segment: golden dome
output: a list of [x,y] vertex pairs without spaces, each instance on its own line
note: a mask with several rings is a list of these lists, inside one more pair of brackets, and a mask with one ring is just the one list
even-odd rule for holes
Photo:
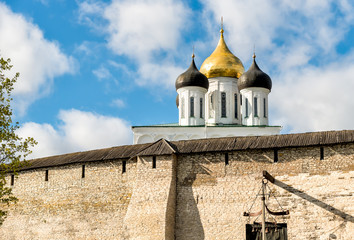
[[223,33],[223,29],[221,29],[220,34],[221,32],[220,39],[216,48],[212,54],[204,61],[199,71],[204,74],[207,78],[220,77],[229,77],[238,78],[242,75],[244,71],[244,67],[242,63],[239,58],[232,54],[225,43]]

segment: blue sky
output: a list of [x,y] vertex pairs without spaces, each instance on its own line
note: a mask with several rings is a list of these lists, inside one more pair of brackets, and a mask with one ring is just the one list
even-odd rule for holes
[[178,75],[187,69],[190,63],[193,46],[195,47],[196,63],[199,67],[215,48],[219,37],[220,17],[224,17],[225,39],[232,52],[241,59],[247,70],[250,65],[255,44],[257,61],[262,70],[269,74],[273,82],[273,88],[270,94],[270,124],[284,126],[283,133],[328,130],[353,129],[354,107],[353,93],[354,87],[354,4],[352,0],[268,0],[228,0],[212,1],[136,0],[89,1],[79,0],[10,0],[0,2],[0,56],[12,59],[13,69],[21,74],[14,91],[14,102],[15,118],[22,126],[18,133],[22,136],[33,136],[39,143],[31,157],[36,157],[133,143],[130,126],[178,122],[178,113],[175,104],[176,93],[174,87],[174,82]]

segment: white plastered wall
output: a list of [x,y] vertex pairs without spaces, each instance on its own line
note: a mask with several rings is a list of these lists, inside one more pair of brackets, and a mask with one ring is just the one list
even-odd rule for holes
[[[237,79],[229,77],[218,77],[214,78],[209,78],[209,89],[206,95],[206,103],[207,101],[206,110],[206,120],[207,124],[211,125],[216,124],[241,124],[240,101],[240,96],[237,85]],[[221,96],[222,92],[226,92],[226,117],[222,117],[221,102]],[[235,113],[235,94],[237,94],[237,119]]]
[[[242,124],[247,126],[268,125],[268,95],[270,92],[268,89],[264,88],[259,88],[256,87],[252,88],[246,88],[241,90],[240,92],[242,96],[242,110],[241,108],[242,116]],[[258,114],[256,116],[255,113],[254,98],[257,98],[257,110]],[[265,100],[265,107],[264,104],[264,98]],[[246,101],[246,97],[247,99],[249,101]],[[248,111],[246,109],[248,106]],[[248,103],[247,105],[246,107],[246,103]],[[246,112],[248,112],[247,116]]]
[[[205,123],[205,95],[207,91],[207,89],[200,87],[195,87],[192,86],[188,87],[184,87],[180,88],[177,90],[179,97],[179,125],[186,126],[204,125]],[[191,116],[190,101],[191,97],[194,97],[194,117]],[[200,99],[202,99],[203,103],[202,110],[202,118],[200,115]]]
[[257,126],[252,127],[242,126],[209,126],[205,127],[201,126],[195,127],[184,126],[168,127],[156,127],[151,126],[147,127],[133,127],[134,139],[134,144],[137,144],[153,142],[163,138],[170,141],[197,139],[223,137],[246,136],[254,136],[271,135],[280,134],[282,127],[278,126],[269,126],[265,127],[261,126],[257,127]]

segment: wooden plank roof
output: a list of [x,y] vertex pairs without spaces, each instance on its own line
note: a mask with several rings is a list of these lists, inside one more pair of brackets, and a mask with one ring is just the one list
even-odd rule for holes
[[307,133],[261,136],[232,137],[203,139],[193,140],[185,140],[171,143],[176,144],[178,153],[193,153],[202,152],[225,151],[235,150],[258,149],[276,148],[312,146],[354,142],[354,130],[345,130],[341,131],[311,132]]
[[164,139],[161,139],[153,143],[130,145],[120,146],[109,148],[80,152],[35,159],[29,161],[30,164],[21,170],[25,170],[66,165],[76,163],[92,162],[97,161],[119,159],[128,159],[137,156],[176,154],[200,153],[205,152],[230,151],[253,149],[262,149],[292,147],[299,147],[348,143],[354,143],[354,130],[345,130],[341,131],[311,132],[307,133],[261,136],[233,137],[200,139],[194,140],[190,140],[174,141],[170,142]]
[[175,145],[164,139],[160,139],[144,149],[137,154],[139,156],[160,155],[168,155],[172,154],[177,153],[177,149]]
[[66,154],[47,157],[30,160],[28,165],[21,169],[26,170],[40,168],[48,167],[59,166],[76,163],[92,162],[97,161],[116,159],[128,159],[135,156],[142,150],[152,144],[147,142],[147,144],[127,145],[109,148],[80,152]]

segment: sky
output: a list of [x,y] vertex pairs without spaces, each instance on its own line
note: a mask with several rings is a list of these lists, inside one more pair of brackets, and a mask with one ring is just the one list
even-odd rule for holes
[[178,122],[178,110],[175,104],[176,92],[174,85],[176,78],[189,67],[194,46],[196,64],[198,68],[216,47],[220,34],[220,18],[224,19],[225,40],[230,49],[243,63],[246,70],[250,67],[255,48],[259,67],[272,78],[273,87],[269,97],[269,111],[270,125],[283,125],[282,133],[293,133],[331,130],[354,129],[354,0],[207,0],[203,1],[171,0],[113,0],[109,1],[87,0],[0,0],[0,57],[11,58],[12,72],[7,73],[8,78],[20,71],[20,76],[13,92],[14,120],[20,122],[19,136],[32,136],[39,142],[33,150],[31,158],[130,144],[133,140],[131,126],[137,126]]

